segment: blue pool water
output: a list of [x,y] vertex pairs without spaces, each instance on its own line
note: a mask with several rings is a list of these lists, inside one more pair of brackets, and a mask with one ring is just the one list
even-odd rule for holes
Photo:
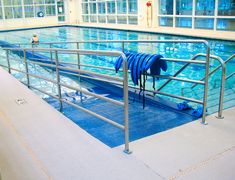
[[[64,42],[75,41],[98,40],[147,40],[184,39],[189,39],[184,37],[136,32],[89,28],[65,27],[55,27],[53,28],[37,29],[20,31],[4,32],[0,32],[0,39],[14,44],[21,43],[29,43],[32,34],[35,33],[40,37],[40,42]],[[177,111],[173,109],[160,104],[148,106],[143,111],[141,103],[135,102],[134,104],[130,99],[130,139],[134,140],[184,124],[196,119],[186,113]],[[112,147],[119,145],[123,143],[123,132],[115,128],[73,108],[69,106],[65,105],[62,112],[68,117],[91,134],[99,139],[103,142]],[[196,53],[205,53],[205,47],[203,44],[181,43],[164,43],[160,44],[154,43],[130,43],[125,45],[125,52],[130,51],[156,54],[160,54],[165,57],[173,58],[186,59],[192,58]],[[102,114],[106,117],[115,117],[115,121],[119,122],[123,120],[122,110],[94,98],[88,98],[83,101],[87,103],[77,102],[78,104],[96,111]],[[199,85],[193,90],[189,88],[193,84],[173,81],[161,91],[192,98],[202,100],[203,94],[203,88]],[[209,82],[208,114],[216,112],[218,106],[219,88],[220,76],[221,70],[210,77]],[[211,47],[211,54],[219,56],[225,60],[230,56],[235,53],[235,42],[214,40],[209,40]],[[99,58],[92,56],[81,56],[81,63],[114,68],[115,58]],[[104,50],[122,50],[121,44],[113,43],[108,44],[102,43],[87,43],[79,45],[81,49]],[[178,76],[198,80],[204,77],[204,67],[199,65],[190,66]],[[225,108],[235,106],[235,97],[234,78],[230,78],[226,83],[225,96]],[[48,92],[52,91],[56,94],[58,89],[55,85],[31,78],[31,83],[38,88],[42,88]],[[52,76],[52,79],[56,77],[55,72],[44,69],[36,65],[30,65],[30,72],[36,74],[45,75],[45,77]],[[168,70],[162,74],[167,75],[172,75],[184,65],[177,63],[168,63]],[[86,85],[81,88],[88,88],[93,91],[107,95],[118,100],[120,99],[119,95],[106,91],[102,90],[97,87],[87,87]],[[59,55],[60,62],[66,62],[77,63],[77,55]],[[57,44],[52,47],[71,49],[77,48],[75,44]],[[114,76],[121,76],[121,73],[117,74],[113,71],[90,69],[96,72],[107,74]],[[67,77],[62,77],[62,81],[72,84],[74,86],[81,87],[76,81]],[[234,73],[235,65],[232,61],[227,67],[227,74]],[[58,102],[43,95],[49,103],[58,109]],[[26,82],[26,77],[19,73],[13,74],[22,81]],[[152,90],[152,78],[148,78],[146,88]],[[163,79],[156,80],[156,88],[161,86],[166,81]],[[12,66],[19,69],[24,67],[23,63],[12,63]],[[211,70],[219,64],[215,61],[211,61]],[[66,93],[74,93],[67,89],[63,89],[63,96]],[[170,100],[178,103],[183,101],[177,99],[167,98]],[[0,64],[6,64],[4,60],[0,58]],[[191,106],[198,107],[196,103],[190,103]],[[42,44],[38,46],[48,48],[48,46]],[[0,55],[5,56],[4,52],[0,50]],[[109,107],[108,112],[104,111],[105,107]],[[22,47],[28,47],[27,45]],[[130,79],[129,83],[132,83]]]

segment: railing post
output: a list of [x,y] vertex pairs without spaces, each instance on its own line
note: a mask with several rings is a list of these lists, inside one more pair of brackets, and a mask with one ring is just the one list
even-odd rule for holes
[[223,119],[224,118],[222,114],[223,110],[224,93],[225,86],[226,74],[226,66],[225,64],[221,64],[222,68],[222,75],[221,84],[220,95],[219,104],[218,117],[216,118],[221,119]]
[[125,147],[124,152],[128,154],[132,153],[131,152],[129,148],[129,125],[128,108],[128,64],[125,56],[123,56],[123,85],[124,89],[123,87],[124,99],[124,122],[125,120],[124,125],[125,123],[124,127],[125,127],[124,129],[125,133],[124,131],[125,137]]
[[[80,71],[81,66],[80,68],[80,55],[77,51],[77,58],[78,68]],[[79,71],[78,73],[78,78],[79,86],[81,89],[81,79]],[[76,42],[77,47],[78,51],[80,49],[79,42]],[[82,103],[82,95],[83,97],[81,90],[80,92],[80,100]]]
[[62,96],[61,89],[60,80],[59,67],[58,52],[56,49],[55,54],[55,60],[56,70],[57,84],[58,93],[60,105],[60,110],[61,112],[63,107],[62,102]]
[[[53,56],[52,51],[50,49],[50,56],[51,61],[52,63]],[[51,49],[52,48],[52,44],[50,42],[49,47]]]
[[204,92],[203,103],[203,111],[202,120],[202,124],[206,124],[204,125],[208,124],[206,122],[207,104],[208,93],[209,83],[209,73],[210,57],[210,46],[208,42],[206,43],[205,43],[207,47],[206,58],[206,63],[205,78]]
[[29,77],[28,64],[26,57],[26,50],[23,50],[24,59],[25,67],[26,74],[27,80],[27,87],[30,88],[30,82]]
[[6,50],[6,56],[8,67],[8,71],[11,75],[11,70],[9,56],[9,50]]

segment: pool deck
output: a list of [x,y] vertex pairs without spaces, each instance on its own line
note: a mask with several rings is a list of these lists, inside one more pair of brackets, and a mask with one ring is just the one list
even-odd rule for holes
[[[123,146],[111,149],[87,133],[49,105],[26,87],[19,82],[5,71],[0,68],[0,136],[1,140],[0,147],[0,179],[6,180],[55,179],[80,179],[84,180],[99,179],[125,180],[126,179],[140,180],[175,179],[232,179],[235,175],[235,125],[234,120],[235,108],[224,111],[225,119],[216,119],[213,114],[207,118],[209,125],[202,125],[198,120],[179,127],[160,133],[132,142],[130,146],[133,152],[130,156],[122,152]],[[16,103],[17,98],[26,100],[21,104]]]

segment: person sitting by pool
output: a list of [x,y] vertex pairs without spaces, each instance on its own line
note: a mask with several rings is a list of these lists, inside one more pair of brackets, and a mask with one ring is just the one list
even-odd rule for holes
[[33,34],[33,36],[31,40],[31,43],[34,44],[38,44],[39,42],[39,37],[35,34]]

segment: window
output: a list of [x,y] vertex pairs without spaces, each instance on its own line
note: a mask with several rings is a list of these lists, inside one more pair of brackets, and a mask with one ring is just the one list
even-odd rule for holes
[[121,0],[117,1],[117,13],[120,14],[126,14],[127,11],[127,7],[126,0]]
[[90,7],[90,14],[96,14],[96,3],[89,3]]
[[99,3],[98,4],[98,10],[99,14],[105,14],[106,12],[105,2],[101,2]]
[[130,0],[128,1],[129,11],[128,10],[129,14],[137,14],[138,10],[137,6],[138,8],[137,4],[137,0]]
[[192,0],[176,0],[176,14],[179,15],[192,15]]
[[88,3],[82,3],[82,13],[84,14],[88,14]]
[[215,5],[215,0],[196,0],[196,13],[195,13],[196,15],[207,16],[212,16],[214,15]]
[[176,19],[176,27],[180,27],[191,28],[192,26],[192,18],[188,18],[181,17],[177,18]]
[[25,14],[26,19],[27,18],[34,17],[34,6],[24,6]]
[[56,14],[55,6],[53,5],[46,5],[46,15],[49,16],[55,16]]
[[195,18],[195,28],[200,29],[213,29],[214,25],[214,19],[210,18],[209,19],[207,18]]
[[217,30],[222,30],[231,31],[235,31],[235,18],[233,19],[218,19],[217,22]]
[[108,1],[107,4],[107,10],[108,14],[115,14],[115,2],[113,1]]
[[233,0],[218,0],[218,15],[223,16],[235,16],[235,1]]
[[161,17],[160,16],[159,21],[160,26],[167,26],[172,27],[173,25],[173,17]]
[[159,9],[160,14],[165,15],[173,15],[173,3],[174,5],[173,0],[160,0],[160,4]]

